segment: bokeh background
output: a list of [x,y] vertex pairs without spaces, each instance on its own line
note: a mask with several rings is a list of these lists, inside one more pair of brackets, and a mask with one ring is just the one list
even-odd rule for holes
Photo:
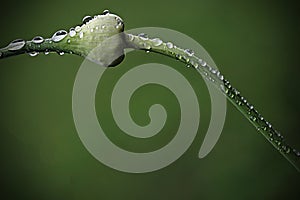
[[[105,93],[97,92],[96,103],[98,117],[102,119],[100,123],[109,131],[111,140],[126,149],[140,151],[147,151],[161,147],[169,141],[177,129],[180,115],[178,104],[173,94],[165,88],[155,85],[147,85],[137,91],[132,98],[130,107],[133,118],[139,125],[148,124],[147,112],[150,105],[156,103],[164,104],[169,116],[166,126],[159,135],[145,141],[126,137],[116,126],[111,116],[109,99],[113,81],[133,66],[149,62],[158,62],[171,65],[185,75],[193,85],[199,98],[201,114],[200,128],[194,143],[182,157],[171,165],[161,170],[145,174],[129,174],[116,171],[105,166],[92,157],[82,144],[75,129],[72,114],[72,90],[75,77],[83,58],[70,55],[61,56],[53,54],[47,56],[41,55],[33,58],[26,55],[0,60],[0,114],[1,195],[11,199],[182,199],[299,199],[300,175],[286,160],[267,143],[233,106],[228,103],[226,123],[219,141],[211,153],[203,159],[198,159],[197,155],[210,119],[210,102],[208,93],[204,83],[194,72],[180,63],[158,55],[137,52],[129,54],[118,68],[109,69],[102,86]],[[164,1],[159,0],[145,1],[117,1],[113,0],[61,1],[21,1],[11,0],[1,4],[0,11],[1,36],[0,47],[5,46],[12,40],[17,38],[30,39],[34,36],[50,37],[56,30],[69,28],[80,23],[83,16],[98,14],[107,8],[121,16],[125,22],[125,29],[152,26],[169,28],[185,33],[200,43],[211,55],[221,71],[256,107],[273,125],[283,133],[291,144],[300,149],[299,107],[299,71],[300,21],[298,13],[299,6],[291,1],[234,1],[206,0]]]

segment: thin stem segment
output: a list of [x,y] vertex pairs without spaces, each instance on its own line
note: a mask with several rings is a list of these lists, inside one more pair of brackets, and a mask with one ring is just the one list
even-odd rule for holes
[[[300,153],[286,142],[283,136],[255,109],[253,105],[248,102],[240,93],[240,92],[231,85],[218,70],[212,67],[202,59],[197,57],[194,52],[188,49],[182,49],[174,45],[170,42],[166,43],[157,38],[153,39],[148,38],[144,35],[135,35],[123,33],[124,35],[119,38],[123,38],[125,44],[122,44],[122,48],[132,48],[161,54],[178,60],[186,64],[195,68],[202,76],[208,80],[227,97],[232,104],[245,116],[258,131],[260,133],[272,144],[274,148],[282,154],[299,172],[300,170]],[[58,43],[52,41],[52,39],[47,39],[39,44],[32,41],[18,41],[4,48],[0,49],[0,59],[25,53],[40,52],[57,52],[72,53],[81,56],[87,56],[88,52],[104,40],[101,37],[97,43],[85,39],[81,37],[81,31],[78,36],[71,38],[69,35]],[[122,30],[122,27],[118,27],[117,32]],[[104,38],[108,37],[107,35],[102,33]],[[103,24],[103,20],[100,16],[101,22]],[[111,16],[116,20],[115,16]],[[117,43],[118,47],[121,44]],[[85,28],[83,25],[83,31]]]
[[212,67],[203,60],[197,57],[191,50],[187,49],[182,49],[176,46],[171,43],[166,43],[157,38],[153,39],[149,39],[149,38],[145,40],[145,36],[141,36],[137,35],[127,34],[125,38],[127,43],[129,47],[157,53],[165,55],[178,60],[190,66],[193,66],[202,76],[208,80],[226,96],[229,100],[251,123],[257,130],[260,133],[270,142],[277,151],[281,154],[300,172],[300,153],[294,148],[289,145],[285,140],[282,134],[278,131],[255,109],[253,105],[248,102],[245,97],[242,96],[239,91],[232,86],[229,81],[225,79],[223,75],[216,69]]

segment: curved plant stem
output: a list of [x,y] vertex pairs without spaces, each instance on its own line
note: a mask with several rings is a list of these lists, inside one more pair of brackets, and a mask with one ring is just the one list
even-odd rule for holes
[[[300,153],[289,145],[286,142],[284,138],[269,122],[265,120],[259,112],[242,96],[238,90],[231,86],[231,85],[218,70],[213,68],[203,60],[194,55],[194,53],[190,50],[185,50],[175,46],[171,43],[166,43],[157,38],[153,39],[145,38],[145,36],[139,36],[123,33],[124,45],[123,43],[122,48],[133,48],[158,53],[178,60],[186,64],[195,68],[199,72],[221,91],[229,100],[252,124],[273,146],[278,151],[300,172]],[[42,44],[37,44],[31,41],[27,41],[22,48],[13,51],[9,50],[9,46],[4,48],[0,49],[0,59],[25,53],[40,52],[50,52],[48,51],[57,52],[72,53],[81,56],[86,56],[91,49],[98,45],[93,43],[89,40],[85,40],[78,36],[74,37],[67,36],[65,39],[58,43],[53,42],[51,39],[46,39]],[[101,37],[98,43],[100,43],[103,39]],[[105,22],[101,17],[101,23]],[[118,29],[122,31],[122,27]],[[104,33],[104,37],[108,37]],[[71,40],[71,44],[69,44],[69,40]]]
[[[240,93],[240,92],[231,85],[218,70],[213,68],[203,60],[194,55],[194,53],[190,50],[185,50],[178,47],[170,43],[165,43],[157,39],[145,39],[135,35],[127,34],[125,38],[127,43],[129,47],[157,53],[165,55],[178,60],[186,64],[194,67],[198,71],[224,94],[229,100],[251,123],[257,130],[260,133],[272,144],[274,148],[278,151],[300,172],[300,153],[294,148],[287,144],[283,136],[266,120],[263,117]],[[158,43],[162,42],[161,44]]]

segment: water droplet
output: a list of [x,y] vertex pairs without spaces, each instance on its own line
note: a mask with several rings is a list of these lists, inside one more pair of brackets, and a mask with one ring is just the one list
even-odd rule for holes
[[176,57],[179,61],[182,57],[180,54],[176,54]]
[[74,28],[71,28],[69,31],[69,35],[70,37],[74,37],[76,34],[76,32]]
[[97,30],[100,28],[97,26],[94,28]]
[[218,70],[214,69],[211,69],[211,71],[213,74],[217,74]]
[[217,75],[220,80],[223,81],[224,80],[224,76],[220,74],[218,75]]
[[151,47],[148,43],[144,43],[143,45],[145,49],[150,49]]
[[260,120],[263,121],[264,121],[264,119],[261,115]]
[[288,146],[285,151],[286,154],[290,153],[290,148]]
[[199,65],[197,64],[199,63],[193,63],[193,66],[197,69]]
[[128,37],[129,41],[133,41],[134,40],[134,36],[132,34],[128,34]]
[[94,19],[90,16],[86,16],[82,19],[82,23],[85,24],[91,20]]
[[92,28],[91,27],[90,32],[93,32],[95,30]]
[[140,39],[144,40],[148,40],[149,39],[147,34],[143,33],[141,33],[137,35],[141,38]]
[[254,116],[250,116],[250,118],[252,121],[256,121],[257,118]]
[[40,36],[37,36],[33,38],[32,41],[33,43],[38,44],[42,43],[44,40],[44,38]]
[[18,50],[24,47],[26,43],[23,39],[17,39],[13,41],[8,45],[8,50],[13,51]]
[[61,56],[65,54],[64,52],[59,52],[60,57]]
[[193,56],[194,55],[194,51],[190,49],[185,49],[184,52],[189,56]]
[[49,55],[50,52],[47,50],[43,53],[46,55]]
[[146,53],[150,53],[150,51],[148,50],[146,50]]
[[75,29],[76,32],[80,32],[81,31],[81,27],[80,26],[76,26]]
[[205,67],[207,64],[204,60],[201,60],[200,63],[201,66]]
[[102,15],[105,15],[110,14],[110,11],[108,10],[104,10],[102,13]]
[[31,57],[37,56],[39,53],[37,52],[32,52],[28,53]]
[[69,43],[70,45],[71,41],[70,38],[69,40],[68,38],[67,43]]
[[79,34],[79,38],[82,39],[83,37],[83,32],[80,32]]
[[174,47],[173,43],[169,42],[167,42],[166,45],[169,49],[172,49]]
[[159,46],[163,43],[161,39],[157,38],[155,38],[150,41],[152,41],[154,46]]
[[220,87],[223,92],[225,92],[225,88],[223,84],[221,84]]
[[51,39],[53,40],[51,41],[58,42],[62,40],[67,36],[67,32],[64,30],[60,30],[58,31],[53,35]]

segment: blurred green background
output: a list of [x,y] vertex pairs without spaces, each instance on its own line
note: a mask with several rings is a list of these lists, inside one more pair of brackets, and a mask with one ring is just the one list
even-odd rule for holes
[[[134,120],[139,124],[148,124],[147,111],[152,103],[161,103],[166,107],[169,116],[166,126],[159,135],[146,141],[126,137],[115,125],[109,109],[110,83],[133,66],[149,62],[159,62],[171,65],[188,77],[196,90],[200,102],[201,118],[200,128],[195,141],[186,153],[171,165],[161,170],[145,174],[129,174],[116,171],[105,166],[91,156],[81,142],[75,129],[72,114],[72,90],[75,77],[83,58],[71,55],[59,56],[55,54],[43,55],[33,58],[26,55],[0,60],[1,127],[0,154],[2,158],[0,167],[1,185],[1,194],[9,199],[255,199],[299,199],[300,175],[288,162],[267,143],[233,106],[228,103],[226,123],[219,141],[210,154],[203,159],[198,159],[197,155],[210,120],[210,102],[208,93],[204,83],[194,72],[178,62],[157,55],[134,52],[126,57],[125,61],[117,68],[109,69],[102,86],[106,93],[98,92],[96,98],[97,115],[105,118],[100,123],[112,133],[108,136],[118,145],[130,150],[145,151],[159,148],[171,140],[178,127],[179,113],[178,103],[173,94],[165,88],[155,85],[145,86],[137,91],[132,98],[130,107]],[[299,118],[300,111],[298,79],[299,69],[298,58],[300,42],[299,6],[289,1],[235,1],[207,0],[163,1],[159,0],[143,1],[88,0],[84,1],[21,1],[12,0],[1,4],[0,11],[1,34],[0,47],[5,46],[12,40],[17,38],[30,39],[34,36],[50,37],[56,30],[69,28],[80,23],[83,16],[98,14],[107,8],[121,16],[125,22],[125,29],[152,26],[169,28],[185,33],[200,43],[210,54],[222,72],[257,108],[278,129],[283,133],[291,144],[300,149]],[[158,96],[153,101],[149,97],[154,95]]]

